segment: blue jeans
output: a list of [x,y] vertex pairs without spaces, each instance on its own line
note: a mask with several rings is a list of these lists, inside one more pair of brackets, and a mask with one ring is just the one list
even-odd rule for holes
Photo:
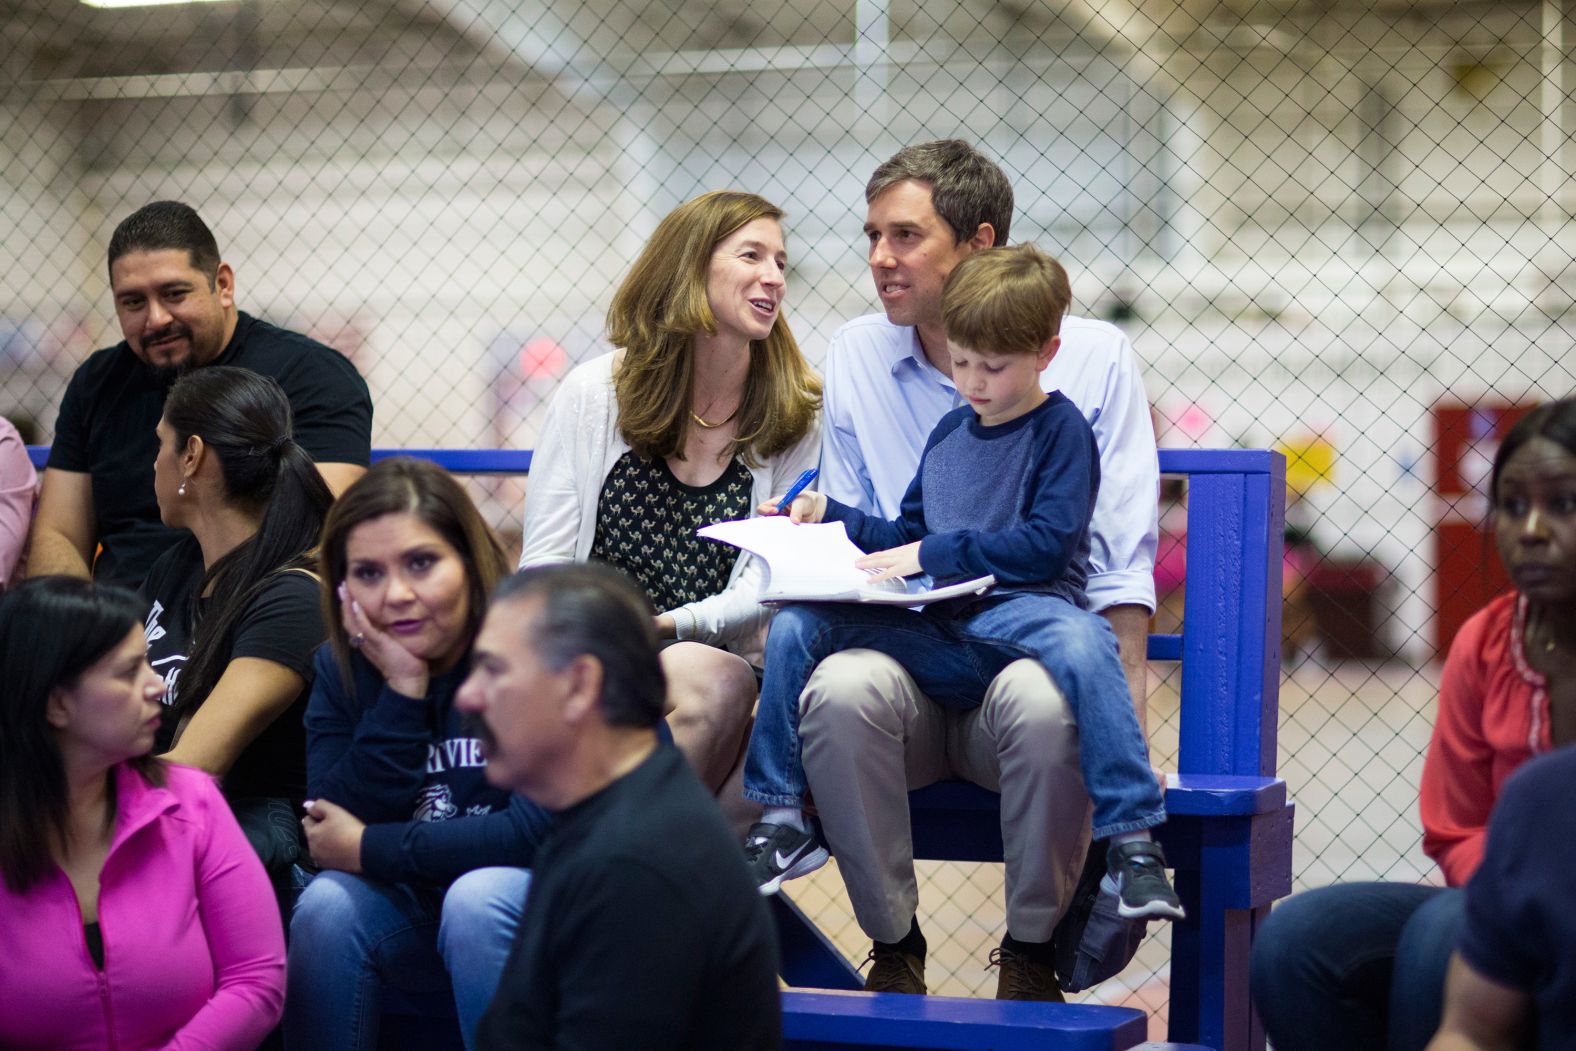
[[1462,890],[1402,883],[1369,882],[1334,885],[1297,894],[1275,908],[1256,936],[1251,963],[1250,989],[1268,1036],[1277,1051],[1423,1051],[1441,1021],[1445,974],[1463,922],[1464,896]]
[[832,653],[857,648],[879,651],[899,662],[929,699],[944,707],[963,710],[978,707],[995,675],[1020,658],[1040,661],[1063,695],[1076,720],[1080,738],[1080,768],[1093,808],[1093,835],[1097,838],[1154,827],[1166,820],[1162,795],[1148,762],[1147,746],[1137,720],[1111,628],[1105,619],[1058,597],[1040,594],[1015,594],[970,602],[954,613],[932,607],[923,612],[872,604],[806,604],[785,606],[772,620],[766,647],[763,684],[745,765],[744,797],[769,806],[801,806],[807,790],[799,736],[800,696],[817,664]]
[[444,891],[379,881],[328,869],[318,874],[300,895],[291,919],[284,1028],[286,1048],[376,1051],[384,986],[415,994],[442,993],[451,988],[465,1046],[472,1048],[476,1026],[496,990],[523,912],[531,872],[520,868],[488,867],[465,873]]

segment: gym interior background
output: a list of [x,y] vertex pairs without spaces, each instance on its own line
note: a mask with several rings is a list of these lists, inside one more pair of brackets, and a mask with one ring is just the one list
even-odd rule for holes
[[[111,0],[6,0],[0,7],[0,409],[47,444],[64,381],[88,351],[118,340],[103,260],[112,225],[140,204],[166,196],[192,202],[215,229],[245,310],[322,338],[355,360],[375,393],[375,446],[532,447],[544,402],[571,364],[598,353],[609,293],[661,215],[696,192],[730,186],[759,192],[786,208],[791,267],[787,316],[814,363],[841,321],[877,309],[862,247],[863,183],[878,162],[912,141],[957,135],[976,142],[1005,166],[1018,192],[1012,235],[1056,253],[1074,274],[1075,312],[1113,320],[1134,340],[1163,447],[1280,447],[1291,460],[1280,769],[1298,801],[1298,886],[1361,878],[1440,879],[1420,851],[1415,799],[1443,647],[1465,616],[1503,584],[1482,533],[1484,481],[1497,439],[1521,409],[1575,389],[1576,271],[1572,266],[1572,22],[1564,0],[791,0],[771,6],[732,0],[228,0],[114,8]],[[984,956],[1001,931],[999,867],[929,863],[922,886],[934,992],[989,995]],[[1126,974],[1091,995],[1150,1009],[1163,1034],[1167,959],[1161,930]],[[1172,482],[1162,492],[1161,626],[1177,617],[1186,492]],[[854,956],[864,951],[833,869],[790,890]],[[1175,745],[1176,683],[1157,664],[1150,699],[1158,765]],[[518,535],[520,482],[473,483],[501,530]]]

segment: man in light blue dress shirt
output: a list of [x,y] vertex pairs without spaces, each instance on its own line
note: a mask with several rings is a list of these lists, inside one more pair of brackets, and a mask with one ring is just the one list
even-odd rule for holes
[[[874,941],[867,989],[924,993],[925,941],[920,931],[906,791],[947,777],[963,777],[1002,793],[1001,818],[1006,860],[1007,935],[990,960],[999,966],[998,998],[1061,999],[1051,967],[1051,934],[1072,896],[1089,840],[1089,805],[1079,773],[1076,724],[1054,684],[1039,663],[1020,660],[998,676],[978,709],[950,712],[924,698],[901,665],[873,651],[847,651],[821,663],[801,699],[803,756],[812,796],[861,927]],[[953,266],[973,251],[1006,241],[1012,210],[1012,189],[1001,169],[963,141],[947,140],[906,148],[876,170],[867,187],[869,261],[884,313],[852,320],[836,333],[826,358],[821,489],[841,501],[887,518],[894,518],[933,425],[961,401],[952,380],[941,310],[941,289]],[[1062,348],[1044,374],[1045,390],[1061,390],[1089,419],[1100,450],[1101,482],[1091,527],[1090,605],[1112,622],[1141,726],[1145,722],[1145,651],[1148,619],[1154,608],[1153,566],[1157,537],[1158,463],[1149,408],[1129,340],[1110,324],[1069,316],[1061,326]]]

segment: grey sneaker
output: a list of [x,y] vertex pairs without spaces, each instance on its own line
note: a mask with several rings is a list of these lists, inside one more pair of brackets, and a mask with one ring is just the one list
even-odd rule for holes
[[778,893],[784,881],[805,875],[823,866],[830,856],[827,848],[814,831],[801,831],[790,826],[758,822],[750,828],[745,838],[744,849],[747,866],[762,896]]
[[1180,920],[1185,918],[1184,910],[1166,875],[1164,854],[1159,844],[1145,840],[1114,844],[1107,853],[1107,870],[1118,888],[1118,912],[1123,919],[1163,919]]

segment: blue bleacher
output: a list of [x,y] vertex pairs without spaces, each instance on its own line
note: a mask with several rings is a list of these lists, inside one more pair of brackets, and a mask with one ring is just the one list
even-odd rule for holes
[[[1180,744],[1174,776],[1165,795],[1170,820],[1159,833],[1189,918],[1172,929],[1168,1045],[1145,1045],[1142,1014],[1131,1009],[1088,1005],[1033,1004],[845,992],[861,988],[860,975],[785,892],[772,899],[782,941],[786,1037],[790,1048],[895,1047],[932,1048],[1021,1047],[1125,1049],[1198,1046],[1224,1051],[1262,1051],[1265,1039],[1248,1000],[1248,957],[1255,932],[1274,901],[1290,892],[1293,810],[1284,782],[1276,778],[1285,459],[1278,453],[1256,450],[1161,450],[1161,472],[1188,477],[1187,564],[1183,633],[1149,637],[1150,659],[1181,662]],[[1001,862],[998,796],[971,784],[947,781],[910,793],[916,858]],[[530,450],[374,450],[374,460],[401,454],[431,459],[460,474],[522,474],[530,470]],[[34,462],[41,466],[48,449],[33,448]]]

